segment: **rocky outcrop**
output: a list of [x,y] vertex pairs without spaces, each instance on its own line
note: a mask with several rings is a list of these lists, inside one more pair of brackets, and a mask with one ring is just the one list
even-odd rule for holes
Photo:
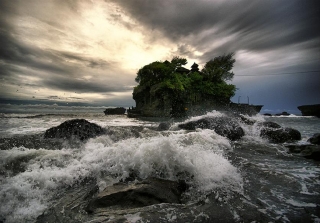
[[303,116],[315,116],[319,118],[320,118],[320,104],[316,104],[312,105],[304,105],[296,107],[301,111],[301,112]]
[[299,140],[301,140],[301,133],[297,130],[290,128],[272,128],[268,127],[270,128],[263,128],[261,131],[260,136],[269,140],[270,142],[275,143],[281,143],[294,141]]
[[165,203],[181,203],[181,195],[186,189],[186,184],[173,181],[160,179],[156,178],[148,178],[140,182],[118,183],[108,187],[91,200],[86,208],[87,213],[92,213],[96,210],[105,208],[116,209],[127,209],[148,206],[156,204]]
[[115,108],[108,108],[104,111],[105,115],[121,115],[125,114],[126,110],[124,107],[119,107]]
[[229,105],[230,110],[236,113],[240,114],[255,115],[260,112],[263,105],[254,105],[238,103],[232,103],[232,101]]
[[64,122],[58,126],[57,127],[53,127],[45,131],[44,138],[53,138],[68,139],[75,138],[80,140],[84,140],[95,137],[97,136],[105,133],[105,131],[103,128],[96,124],[92,123],[89,122],[84,119],[72,119],[74,120],[69,120]]
[[203,118],[196,121],[192,121],[178,125],[179,128],[187,130],[195,130],[196,128],[207,129],[211,129],[215,131],[216,133],[229,139],[233,141],[237,140],[244,136],[244,131],[239,124],[235,121],[227,117],[216,117],[212,118],[206,117],[208,118]]
[[290,114],[288,112],[284,111],[285,112],[275,114],[275,116],[289,116]]
[[256,221],[263,222],[267,222],[271,220],[250,203],[245,197],[237,193],[232,192],[228,195],[218,191],[213,192],[207,195],[207,201],[194,202],[186,204],[181,201],[181,195],[186,189],[186,183],[154,178],[148,178],[139,182],[118,183],[108,187],[99,194],[96,179],[88,178],[71,187],[41,215],[37,218],[35,222],[40,223],[44,222],[48,223],[65,222],[72,223],[89,222],[93,223],[110,222],[114,223],[133,222],[175,222],[179,223],[192,222],[200,222],[204,223],[219,222],[235,222],[235,212],[239,217],[239,222],[251,222]]
[[277,129],[282,127],[278,124],[274,122],[270,122],[269,121],[265,122],[261,123],[261,125],[264,127]]
[[310,139],[309,137],[308,142],[311,142],[309,143],[320,145],[320,133],[318,133],[314,134]]
[[318,160],[319,162],[320,158],[320,146],[318,145],[289,145],[285,146],[289,149],[289,152],[306,158],[309,159]]

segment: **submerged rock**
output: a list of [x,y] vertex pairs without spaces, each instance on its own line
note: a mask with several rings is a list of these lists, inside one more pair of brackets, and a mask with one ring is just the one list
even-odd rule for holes
[[170,129],[171,125],[169,122],[164,122],[160,123],[157,129],[159,131],[165,131]]
[[311,142],[309,143],[320,145],[320,133],[318,133],[314,134],[309,140],[308,138],[308,142]]
[[320,158],[320,146],[318,145],[287,145],[286,147],[288,148],[290,153],[296,154],[304,157],[309,159],[318,160],[319,162]]
[[97,208],[103,208],[114,207],[111,209],[123,209],[143,207],[146,206],[163,203],[181,203],[180,199],[182,194],[186,189],[186,184],[181,183],[173,181],[160,179],[156,178],[148,178],[140,182],[128,183],[118,183],[108,187],[94,198],[90,201],[86,209],[87,212],[90,213],[94,212]]
[[270,142],[275,143],[281,143],[299,140],[301,140],[301,133],[297,130],[290,128],[265,128],[261,130],[260,136],[269,140]]
[[192,121],[182,124],[181,124],[177,127],[187,130],[195,130],[196,128],[207,129],[211,129],[215,131],[218,134],[222,136],[226,137],[232,141],[240,139],[244,135],[244,131],[239,124],[235,121],[229,118],[225,117],[216,117],[212,118],[206,117],[208,118],[203,118],[196,121]]
[[81,140],[85,140],[91,138],[92,138],[105,133],[104,129],[98,125],[87,121],[84,119],[72,119],[74,120],[69,120],[64,122],[58,126],[57,127],[53,127],[45,131],[44,138],[58,138],[67,139],[76,138]]

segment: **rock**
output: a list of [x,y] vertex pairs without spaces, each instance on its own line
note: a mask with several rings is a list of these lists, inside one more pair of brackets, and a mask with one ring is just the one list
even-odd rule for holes
[[212,118],[206,117],[208,118],[203,118],[196,121],[192,121],[182,124],[178,125],[178,127],[187,130],[195,130],[196,128],[207,129],[211,129],[215,131],[218,134],[222,136],[226,137],[232,141],[240,139],[244,135],[244,131],[238,123],[230,118],[224,117],[216,117]]
[[87,212],[90,213],[94,212],[98,208],[103,208],[114,207],[111,209],[122,209],[135,208],[153,205],[163,203],[181,203],[180,199],[182,194],[187,188],[185,183],[181,183],[173,181],[160,179],[156,178],[148,178],[140,182],[122,183],[118,183],[108,187],[100,193],[94,198],[90,201],[86,209]]
[[121,115],[125,114],[126,109],[123,107],[119,107],[115,108],[108,108],[104,111],[105,115]]
[[287,145],[286,147],[288,148],[290,153],[293,153],[304,157],[309,159],[318,160],[319,162],[320,158],[320,146],[318,145]]
[[76,138],[81,140],[85,140],[105,133],[104,129],[98,125],[87,121],[84,119],[72,119],[74,120],[69,120],[64,122],[58,126],[57,127],[53,127],[45,131],[44,138],[58,138],[67,139]]
[[269,140],[270,142],[275,143],[281,143],[293,141],[297,140],[301,140],[301,135],[299,131],[291,128],[265,128],[261,130],[260,136]]
[[320,145],[320,133],[318,133],[314,134],[309,140],[308,138],[308,142],[311,142],[309,143]]
[[290,114],[289,113],[284,111],[284,112],[276,114],[274,115],[277,116],[289,116]]
[[272,114],[268,113],[266,113],[262,115],[266,116],[272,116]]
[[274,128],[280,128],[282,127],[278,124],[274,122],[264,122],[261,124],[263,127]]
[[171,124],[167,122],[163,122],[165,123],[160,123],[157,129],[159,131],[165,131],[170,129]]
[[298,108],[301,112],[303,116],[315,116],[319,118],[320,118],[320,104],[315,104],[311,105],[306,105],[298,106]]
[[253,125],[257,122],[254,120],[252,120],[240,114],[239,117],[242,123],[243,122],[245,124],[249,125]]
[[59,197],[52,205],[39,216],[37,218],[35,222],[38,223],[51,223],[64,222],[73,223],[88,222],[90,216],[88,216],[84,209],[88,204],[88,200],[95,194],[99,191],[96,180],[93,178],[87,177],[81,181],[71,186],[64,191],[62,187],[59,191],[64,196]]

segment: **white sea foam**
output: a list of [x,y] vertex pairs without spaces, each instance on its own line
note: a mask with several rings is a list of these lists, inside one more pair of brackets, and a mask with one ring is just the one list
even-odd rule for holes
[[310,203],[300,202],[302,201],[297,201],[292,199],[288,199],[287,201],[286,199],[286,203],[290,204],[296,207],[317,207],[317,204]]
[[97,178],[100,189],[129,176],[130,172],[134,171],[142,178],[153,176],[174,180],[184,179],[192,185],[192,190],[206,193],[218,188],[227,191],[231,190],[241,192],[243,183],[240,173],[225,157],[225,152],[232,149],[227,139],[216,134],[211,130],[200,130],[195,132],[185,133],[181,131],[166,136],[160,135],[147,138],[131,138],[114,143],[108,136],[103,136],[90,140],[81,148],[75,149],[49,150],[39,149],[41,150],[27,149],[22,147],[0,152],[1,168],[20,159],[25,159],[25,171],[9,177],[1,177],[0,195],[2,202],[0,209],[0,214],[6,217],[7,222],[16,222],[22,219],[32,219],[39,215],[50,203],[50,198],[54,196],[58,188],[72,185],[79,180],[87,176],[93,176]]

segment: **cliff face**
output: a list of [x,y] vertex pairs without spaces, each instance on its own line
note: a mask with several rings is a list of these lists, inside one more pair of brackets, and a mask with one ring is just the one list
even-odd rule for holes
[[183,97],[179,99],[172,99],[169,93],[163,94],[160,98],[147,92],[143,94],[138,95],[140,96],[135,95],[136,107],[134,110],[128,110],[128,114],[133,118],[135,113],[139,116],[152,117],[169,117],[173,116],[176,117],[191,116],[202,115],[210,111],[215,110],[252,115],[259,113],[263,105],[236,104],[229,101],[218,101],[214,99],[210,98],[201,98],[198,94],[198,97],[194,97],[191,95]]
[[296,107],[301,111],[301,112],[303,116],[315,116],[319,118],[320,118],[320,104],[316,104],[312,105],[304,105]]

